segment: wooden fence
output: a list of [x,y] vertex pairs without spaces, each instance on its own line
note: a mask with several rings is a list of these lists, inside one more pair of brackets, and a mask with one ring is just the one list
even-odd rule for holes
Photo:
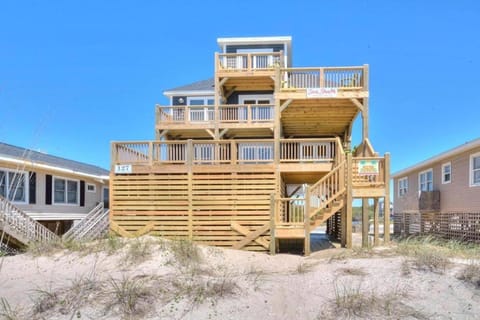
[[465,241],[470,241],[480,243],[480,212],[461,213],[394,213],[394,234],[399,236],[420,235],[435,235],[444,238]]

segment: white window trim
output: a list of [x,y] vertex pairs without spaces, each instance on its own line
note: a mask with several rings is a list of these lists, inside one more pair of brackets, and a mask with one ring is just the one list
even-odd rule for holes
[[[433,190],[433,181],[434,183],[433,174],[433,170],[434,169],[430,168],[423,171],[419,172],[418,177],[418,190],[419,194],[424,190],[421,190],[421,175],[430,172],[432,172],[432,181],[431,179],[432,185],[432,192]],[[428,190],[427,191],[428,193]]]
[[[397,182],[397,193],[399,198],[402,197],[406,196],[406,195],[408,192],[408,177],[401,177],[403,178],[399,178]],[[400,187],[400,182],[402,181],[406,181],[405,188],[405,193],[403,194],[400,193],[401,188]]]
[[[65,177],[59,176],[53,176],[52,179],[52,203],[53,205],[66,206],[79,206],[80,204],[80,180]],[[65,198],[66,202],[64,203],[55,202],[55,179],[58,179],[68,181],[73,181],[77,183],[77,201],[75,204],[71,203],[68,203],[68,197],[67,193]],[[67,182],[65,185],[65,191],[67,191]]]
[[476,152],[478,153],[472,154],[470,155],[469,168],[469,186],[472,187],[480,187],[480,183],[474,183],[473,164],[474,157],[475,158],[480,157],[480,152]]
[[[191,100],[203,100],[204,102],[203,106],[210,106],[214,106],[215,102],[215,96],[188,96],[187,99],[187,106],[188,106],[192,105],[190,104]],[[208,100],[213,100],[214,102],[214,104],[212,105],[208,105]],[[201,106],[203,105],[193,105],[196,106]]]
[[[96,191],[96,185],[94,184],[87,183],[86,186],[86,191],[88,192],[95,193]],[[89,186],[93,186],[93,190],[89,190]]]
[[258,101],[259,100],[268,100],[271,102],[270,103],[266,105],[270,105],[273,104],[273,94],[255,94],[251,95],[245,94],[239,94],[238,99],[238,101],[240,105],[244,105],[245,104],[244,101],[247,100],[256,100],[257,103]]
[[[452,167],[451,162],[447,162],[447,163],[442,164],[441,170],[442,178],[442,184],[447,184],[451,183],[452,179]],[[450,177],[449,181],[445,181],[445,173],[444,168],[448,166],[450,166]]]
[[[7,168],[0,168],[0,171],[3,171],[7,173],[7,179],[8,177],[8,172],[10,172],[16,174],[22,174],[24,178],[24,185],[25,191],[24,189],[25,195],[25,201],[17,201],[11,200],[8,198],[9,190],[5,190],[8,192],[6,192],[5,199],[10,202],[17,204],[28,204],[29,202],[29,181],[28,176],[29,178],[29,174],[27,171],[19,170],[14,170]],[[6,185],[7,189],[9,183],[6,184]]]

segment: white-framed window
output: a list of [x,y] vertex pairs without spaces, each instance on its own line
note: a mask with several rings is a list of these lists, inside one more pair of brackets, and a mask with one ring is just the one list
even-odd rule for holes
[[398,180],[398,196],[401,197],[407,194],[408,190],[408,177],[404,177],[399,179]]
[[79,205],[79,180],[72,180],[60,177],[54,177],[53,182],[53,200],[54,204],[62,204],[75,205]]
[[96,192],[96,185],[94,184],[87,184],[87,186],[86,190],[89,192]]
[[479,153],[473,154],[470,157],[470,186],[480,186],[480,151]]
[[451,182],[452,178],[452,171],[451,162],[446,163],[442,164],[442,184],[446,184]]
[[419,173],[419,191],[433,191],[433,171],[432,169],[428,169]]
[[214,105],[214,97],[212,96],[203,96],[195,97],[191,96],[193,97],[187,97],[187,105],[192,106],[199,106]]
[[28,184],[27,182],[28,176],[27,172],[11,170],[0,168],[0,195],[9,201],[17,203],[27,203],[28,199],[28,195],[27,188]]

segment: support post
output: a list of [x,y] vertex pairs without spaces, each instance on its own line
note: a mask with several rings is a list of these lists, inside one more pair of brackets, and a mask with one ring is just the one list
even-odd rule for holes
[[380,199],[376,198],[374,200],[374,246],[378,246],[379,244],[379,200]]
[[188,238],[191,242],[193,239],[193,195],[192,197],[193,189],[193,174],[192,170],[193,162],[193,143],[190,138],[187,142],[187,155],[188,177]]
[[384,243],[386,244],[390,242],[390,155],[389,153],[385,153],[384,160],[385,158],[385,166],[384,168],[385,172],[384,176],[385,182],[385,187],[384,210]]
[[368,239],[369,227],[369,212],[368,199],[366,198],[362,198],[362,247],[364,248],[368,248],[369,243]]
[[275,219],[276,215],[275,210],[275,194],[272,193],[270,197],[270,253],[271,255],[275,255],[276,251],[275,228]]
[[352,155],[349,151],[347,154],[347,165],[346,192],[347,196],[346,197],[345,230],[345,248],[352,248],[352,211],[353,195],[352,184],[353,186],[352,179]]
[[310,208],[310,190],[311,189],[307,188],[305,196],[304,215],[304,225],[305,233],[304,248],[304,252],[305,256],[309,256],[310,254],[310,214],[309,216]]

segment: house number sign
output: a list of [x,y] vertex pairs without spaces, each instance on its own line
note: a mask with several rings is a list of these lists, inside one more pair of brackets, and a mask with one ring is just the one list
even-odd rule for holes
[[132,173],[132,165],[130,164],[124,164],[120,165],[115,165],[115,173],[118,174],[128,174]]

